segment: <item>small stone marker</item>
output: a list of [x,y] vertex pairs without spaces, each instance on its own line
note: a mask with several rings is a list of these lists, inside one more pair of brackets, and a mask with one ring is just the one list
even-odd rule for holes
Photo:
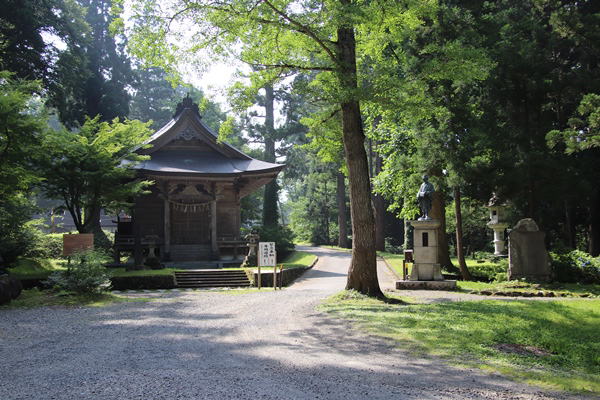
[[551,272],[548,254],[545,247],[545,232],[540,231],[534,220],[530,218],[526,218],[519,221],[515,227],[509,234],[509,257],[508,280],[522,279],[545,282],[551,280]]

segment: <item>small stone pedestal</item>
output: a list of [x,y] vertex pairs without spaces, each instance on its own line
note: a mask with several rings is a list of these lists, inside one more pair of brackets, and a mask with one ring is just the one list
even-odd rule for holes
[[410,275],[409,280],[414,281],[440,281],[444,279],[441,273],[441,268],[438,259],[438,254],[437,231],[440,226],[440,220],[433,220],[415,221],[411,221],[411,224],[414,228],[414,264]]
[[429,220],[419,220],[410,222],[414,229],[414,262],[409,279],[408,281],[396,281],[396,289],[451,289],[456,287],[456,281],[445,281],[441,272],[441,268],[438,258],[438,250],[437,231],[440,226],[440,220],[431,219]]

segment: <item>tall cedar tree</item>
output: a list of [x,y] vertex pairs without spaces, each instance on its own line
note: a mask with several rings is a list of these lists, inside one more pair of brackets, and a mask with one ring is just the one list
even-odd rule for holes
[[76,0],[85,11],[85,20],[89,31],[78,45],[77,52],[62,53],[57,60],[58,81],[51,94],[50,104],[57,109],[61,122],[68,127],[74,127],[82,125],[87,117],[93,118],[99,116],[101,121],[111,121],[115,118],[125,119],[129,114],[130,86],[135,82],[129,60],[124,51],[124,38],[118,36],[117,40],[109,30],[113,19],[111,12],[112,0]]

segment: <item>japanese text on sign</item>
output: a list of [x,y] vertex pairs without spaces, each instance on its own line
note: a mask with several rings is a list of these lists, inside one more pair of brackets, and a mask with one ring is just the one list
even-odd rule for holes
[[259,242],[258,261],[258,266],[276,266],[276,255],[275,242]]

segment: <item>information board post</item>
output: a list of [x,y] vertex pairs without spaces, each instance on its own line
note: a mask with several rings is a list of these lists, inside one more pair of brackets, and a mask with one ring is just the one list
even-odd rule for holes
[[[276,267],[276,253],[275,242],[259,242],[258,251],[258,288],[261,289],[261,272],[260,267],[263,266],[264,267],[269,266]],[[274,271],[273,278],[275,283],[276,272],[274,267]]]

